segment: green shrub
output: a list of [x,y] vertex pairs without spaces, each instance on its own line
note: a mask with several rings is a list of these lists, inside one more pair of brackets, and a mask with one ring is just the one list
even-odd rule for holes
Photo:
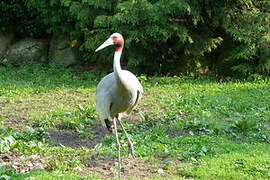
[[0,3],[0,13],[5,15],[0,18],[1,27],[16,27],[16,31],[25,34],[44,36],[44,34],[55,35],[67,35],[70,39],[70,46],[80,49],[82,55],[82,59],[98,65],[105,65],[111,68],[112,50],[105,50],[101,53],[94,53],[95,49],[113,32],[119,32],[123,34],[126,40],[126,48],[123,65],[142,73],[153,74],[159,73],[168,74],[177,74],[183,72],[197,71],[201,73],[206,73],[210,70],[220,73],[237,73],[243,75],[249,75],[255,73],[270,73],[270,35],[270,15],[269,11],[270,1],[252,0],[223,0],[219,1],[209,0],[205,1],[199,0],[114,0],[50,0],[46,1],[40,0],[25,0],[23,1],[4,1]]
[[27,0],[19,0],[21,1],[13,0],[5,0],[0,2],[0,11],[1,15],[0,22],[1,26],[0,27],[0,31],[12,31],[16,33],[19,37],[24,37],[28,36],[35,37],[43,37],[47,35],[45,29],[47,28],[41,20],[40,17],[37,12],[33,9],[29,8],[25,4]]

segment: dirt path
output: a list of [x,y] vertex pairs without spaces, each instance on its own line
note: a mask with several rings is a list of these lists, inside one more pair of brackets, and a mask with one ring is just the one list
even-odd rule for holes
[[[122,160],[122,168],[121,172],[123,180],[124,179],[129,178],[141,180],[142,179],[146,179],[150,177],[152,178],[155,177],[160,177],[164,178],[175,177],[177,171],[176,167],[176,163],[175,161],[173,165],[166,169],[164,169],[165,165],[165,164],[161,163],[149,162],[151,161],[145,162],[145,160],[141,158],[125,158],[123,159]],[[109,161],[107,157],[101,156],[91,156],[86,162],[85,164],[87,168],[86,168],[80,173],[85,174],[92,174],[96,175],[105,179],[108,179],[117,178],[118,174],[118,169],[117,171],[118,163],[116,159],[111,160],[111,157]]]

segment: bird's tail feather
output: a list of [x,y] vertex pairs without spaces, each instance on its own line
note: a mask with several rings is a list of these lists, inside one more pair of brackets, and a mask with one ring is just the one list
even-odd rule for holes
[[113,133],[114,131],[113,123],[108,119],[106,119],[104,120],[107,128],[110,133]]

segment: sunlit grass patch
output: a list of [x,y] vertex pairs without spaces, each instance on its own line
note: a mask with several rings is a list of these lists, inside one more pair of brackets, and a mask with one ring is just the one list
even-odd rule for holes
[[212,158],[205,158],[198,162],[196,166],[192,167],[180,167],[180,174],[197,179],[256,179],[270,179],[270,159],[269,152],[252,151],[248,152],[241,151],[243,152],[232,152],[220,155],[216,157]]

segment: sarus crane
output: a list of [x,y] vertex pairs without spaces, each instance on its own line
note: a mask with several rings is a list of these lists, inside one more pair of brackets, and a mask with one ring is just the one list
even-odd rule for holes
[[118,149],[118,153],[119,167],[121,163],[120,149],[120,145],[119,138],[117,130],[117,123],[120,125],[124,133],[127,138],[128,144],[129,154],[133,157],[135,156],[133,144],[126,131],[121,121],[122,117],[127,115],[135,108],[139,101],[143,92],[143,88],[139,81],[134,74],[126,70],[122,70],[121,66],[120,61],[121,56],[124,45],[124,40],[122,35],[118,33],[113,33],[106,41],[95,50],[96,52],[108,46],[112,45],[116,46],[114,55],[113,68],[113,72],[109,74],[102,78],[97,87],[96,92],[96,110],[98,114],[100,119],[105,121],[106,126],[111,133],[115,134],[116,140],[116,145]]

